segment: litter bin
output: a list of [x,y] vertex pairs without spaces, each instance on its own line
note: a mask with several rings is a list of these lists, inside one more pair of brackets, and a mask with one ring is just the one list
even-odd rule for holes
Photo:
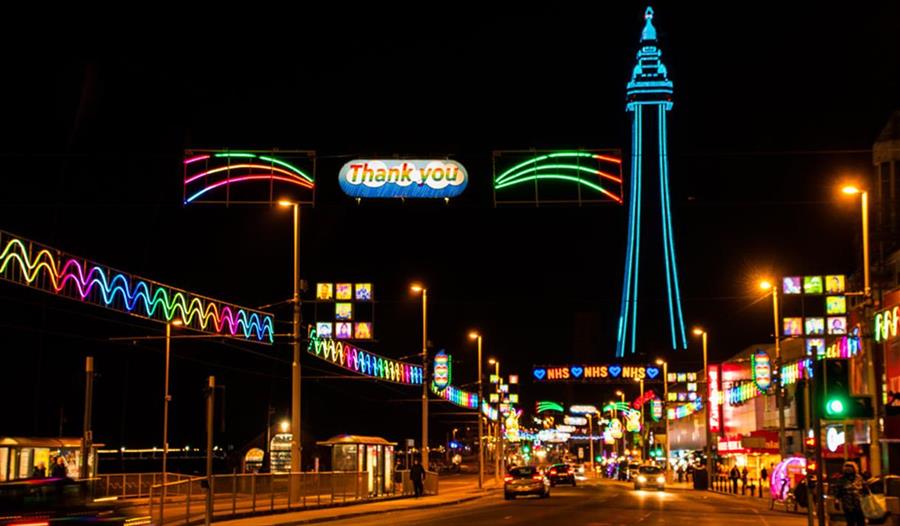
[[709,489],[709,485],[708,472],[705,470],[695,470],[693,474],[693,488],[696,490],[705,490]]

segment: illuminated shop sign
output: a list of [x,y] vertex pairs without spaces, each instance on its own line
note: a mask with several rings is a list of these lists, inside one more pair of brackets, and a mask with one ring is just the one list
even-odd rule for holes
[[574,405],[570,407],[569,412],[576,415],[591,414],[598,413],[597,407],[592,405]]
[[690,382],[692,383],[697,382],[697,372],[682,373],[674,372],[669,372],[668,375],[668,383],[681,383]]
[[468,182],[467,170],[459,163],[451,160],[369,159],[351,160],[343,166],[339,174],[339,184],[344,193],[351,197],[366,198],[449,198],[461,195]]
[[663,402],[658,400],[653,400],[651,403],[651,417],[654,421],[658,422],[662,419],[663,411]]
[[[677,420],[691,415],[703,409],[703,405],[702,400],[699,398],[694,401],[674,408],[667,409],[667,420]],[[717,407],[714,403],[711,407]]]
[[719,402],[721,394],[721,390],[719,365],[710,365],[707,372],[709,383],[708,393],[709,407],[709,430],[714,433],[719,433],[721,429],[721,412]]
[[835,452],[846,443],[846,435],[844,430],[838,427],[828,426],[826,433],[826,444],[830,452]]
[[657,399],[656,393],[652,390],[648,390],[640,397],[636,399],[632,402],[632,407],[636,409],[640,409],[644,404],[652,400]]
[[751,368],[754,382],[761,392],[767,392],[772,383],[772,367],[769,355],[763,351],[757,351],[751,355]]
[[342,368],[369,377],[406,385],[421,385],[423,380],[423,371],[422,366],[398,361],[365,351],[347,343],[325,338],[319,338],[315,330],[311,328],[309,338],[308,353]]
[[587,418],[580,416],[570,416],[566,415],[563,422],[567,425],[576,426],[583,426],[587,425]]
[[552,366],[533,366],[533,380],[540,382],[570,382],[574,381],[597,382],[628,380],[662,381],[660,368],[654,365],[603,364],[599,365],[589,364],[578,364],[576,365]]
[[874,337],[876,342],[881,343],[893,339],[897,337],[899,317],[900,317],[900,306],[897,306],[877,313],[874,318]]

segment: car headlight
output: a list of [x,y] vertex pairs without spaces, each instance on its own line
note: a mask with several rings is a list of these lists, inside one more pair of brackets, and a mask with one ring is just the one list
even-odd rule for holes
[[645,476],[639,476],[637,479],[639,483],[645,483],[647,480]]
[[656,479],[656,481],[657,483],[662,484],[665,482],[665,478],[661,476]]

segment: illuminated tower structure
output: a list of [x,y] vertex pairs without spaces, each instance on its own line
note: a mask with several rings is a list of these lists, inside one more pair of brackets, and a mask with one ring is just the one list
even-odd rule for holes
[[[637,54],[637,61],[626,91],[626,110],[632,114],[631,184],[629,200],[626,260],[617,339],[616,355],[621,358],[627,351],[635,353],[637,333],[642,214],[644,174],[658,172],[659,180],[659,203],[669,327],[672,349],[685,349],[687,345],[680,295],[670,208],[667,145],[667,113],[672,107],[673,83],[668,79],[667,70],[661,60],[661,53],[657,46],[657,36],[653,21],[653,10],[649,6],[645,13],[645,23],[641,37],[641,46]],[[655,207],[650,209],[655,217]],[[654,206],[652,202],[645,203]]]

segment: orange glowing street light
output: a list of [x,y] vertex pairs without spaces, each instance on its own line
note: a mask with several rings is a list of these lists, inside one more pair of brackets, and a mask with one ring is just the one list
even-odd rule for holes
[[768,280],[763,279],[759,283],[759,289],[767,291],[773,288],[773,287],[772,283]]

